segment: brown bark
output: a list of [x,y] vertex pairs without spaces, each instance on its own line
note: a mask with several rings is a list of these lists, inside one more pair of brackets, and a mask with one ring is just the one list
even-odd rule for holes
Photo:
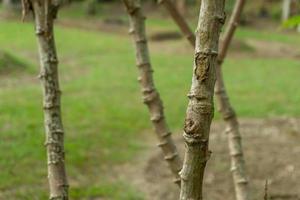
[[58,62],[54,38],[53,27],[53,23],[56,16],[59,5],[55,3],[59,1],[44,0],[46,1],[34,0],[23,0],[24,12],[25,14],[30,8],[34,12],[35,22],[35,28],[38,44],[41,69],[39,77],[40,77],[43,89],[43,96],[44,98],[43,103],[45,123],[46,139],[45,145],[47,149],[48,175],[48,178],[50,190],[50,200],[68,200],[68,185],[65,167],[64,144],[64,133],[61,116],[60,96],[61,94],[59,87],[58,72]]
[[243,10],[246,0],[236,0],[231,17],[230,18],[227,26],[226,31],[223,38],[225,39],[222,42],[218,57],[218,63],[222,63],[225,58],[227,54],[227,52],[237,27]]
[[186,0],[176,0],[176,6],[179,12],[184,16],[185,15],[187,10],[186,5],[187,7],[186,2],[187,4]]
[[187,110],[184,131],[184,136],[186,147],[185,157],[183,167],[180,173],[181,177],[181,187],[180,200],[202,200],[202,191],[203,177],[207,160],[209,159],[210,153],[208,149],[210,127],[214,112],[213,103],[214,88],[216,79],[216,73],[215,73],[217,61],[219,37],[221,28],[225,20],[224,7],[225,0],[202,0],[198,25],[196,32],[196,37],[195,58],[191,90],[189,94],[189,102]]
[[162,101],[155,87],[152,74],[153,71],[150,62],[149,53],[145,31],[145,18],[142,11],[141,7],[140,0],[123,0],[124,3],[130,18],[130,33],[133,39],[136,51],[136,60],[137,66],[139,70],[139,81],[142,89],[143,99],[149,110],[151,116],[151,120],[153,125],[155,129],[156,134],[160,142],[158,145],[162,150],[166,160],[175,178],[174,182],[180,186],[180,181],[179,172],[182,166],[182,162],[179,156],[166,121],[164,114]]
[[218,105],[218,109],[226,123],[226,133],[228,134],[228,138],[229,150],[231,158],[231,169],[234,181],[236,198],[238,200],[249,200],[249,195],[248,182],[246,172],[245,162],[243,152],[241,137],[238,121],[236,114],[231,104],[228,96],[226,90],[221,68],[224,58],[225,58],[231,41],[238,24],[245,2],[245,0],[237,0],[231,17],[229,22],[228,27],[225,33],[223,42],[220,48],[218,57],[217,74],[217,80],[215,90],[216,97]]
[[189,41],[191,45],[195,46],[195,36],[194,34],[187,23],[184,19],[183,15],[182,15],[174,5],[171,0],[159,0],[159,3],[164,5],[164,6],[168,11],[180,29],[181,31],[188,40]]
[[[218,63],[216,71],[217,79],[215,91],[219,110],[226,123],[227,127],[228,139],[229,147],[231,158],[231,169],[233,176],[235,187],[237,200],[245,200],[249,199],[249,193],[247,177],[245,168],[245,164],[242,147],[241,136],[239,129],[237,117],[233,108],[230,103],[229,98],[226,91],[221,67],[224,59],[225,59],[228,49],[238,24],[245,2],[245,0],[237,0],[235,4],[234,9],[228,24],[224,38],[219,51],[218,58]],[[186,35],[193,34],[189,28],[181,27],[181,29],[185,29],[187,31]],[[175,15],[178,17],[173,17],[174,21],[178,22],[178,18],[181,17],[181,21],[185,20],[178,14]],[[189,40],[190,44],[194,44],[194,42]],[[171,16],[175,16],[172,13]]]

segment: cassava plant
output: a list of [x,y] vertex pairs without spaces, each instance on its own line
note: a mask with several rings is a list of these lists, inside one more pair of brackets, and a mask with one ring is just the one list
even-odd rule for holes
[[189,26],[185,20],[182,14],[181,14],[173,3],[172,0],[158,0],[158,3],[163,5],[170,14],[180,29],[183,34],[188,40],[192,46],[195,46],[195,36],[193,32],[191,30]]
[[61,114],[60,98],[61,92],[59,88],[58,69],[58,62],[54,37],[53,25],[61,2],[57,0],[22,0],[23,8],[23,18],[28,12],[32,12],[35,20],[35,29],[38,45],[40,62],[41,68],[39,77],[41,80],[43,91],[44,127],[45,125],[46,139],[45,145],[47,149],[48,177],[50,192],[50,200],[68,200],[68,185],[65,167],[64,142],[64,131],[62,123]]
[[202,200],[202,191],[203,179],[206,163],[210,156],[210,152],[208,148],[210,127],[214,111],[213,101],[215,81],[216,81],[216,70],[218,50],[220,30],[225,20],[224,8],[225,0],[202,0],[198,25],[196,31],[196,37],[194,63],[192,82],[191,88],[189,94],[188,93],[189,101],[186,116],[183,136],[184,136],[186,147],[184,162],[183,167],[180,173],[181,179],[181,185],[180,200]]
[[[224,60],[238,24],[243,8],[245,4],[245,0],[237,0],[236,2],[225,33],[223,41],[220,46],[218,57],[218,61],[216,71],[217,79],[216,83],[215,92],[217,99],[219,111],[221,114],[227,126],[226,132],[228,133],[228,137],[229,149],[231,157],[231,169],[233,176],[237,200],[249,200],[249,195],[248,182],[245,167],[245,162],[244,158],[240,132],[237,117],[233,108],[230,103],[226,90],[221,67]],[[189,28],[185,28],[188,26],[183,17],[179,13],[176,9],[168,9],[170,13],[176,23],[180,26],[180,24],[186,24],[180,27],[185,35],[193,35]],[[188,40],[191,44],[195,44],[195,41]],[[172,1],[167,3],[172,4]],[[168,6],[167,8],[172,7]],[[181,20],[177,19],[181,18]],[[170,0],[163,0],[166,1]]]
[[226,90],[221,67],[223,62],[225,58],[230,44],[239,21],[245,2],[245,0],[237,0],[231,17],[228,23],[228,27],[225,32],[223,42],[220,48],[218,57],[217,72],[217,80],[215,90],[216,97],[218,105],[218,109],[222,116],[227,126],[226,131],[228,138],[229,150],[231,158],[231,169],[234,181],[236,198],[238,200],[249,200],[249,196],[248,181],[246,173],[245,161],[244,158],[240,131],[237,116],[235,111],[231,104]]
[[152,67],[150,61],[149,52],[145,30],[145,17],[142,10],[140,0],[122,0],[125,6],[129,16],[130,20],[130,33],[133,39],[134,44],[136,53],[136,64],[138,68],[139,72],[139,76],[138,80],[142,89],[143,101],[147,105],[156,134],[159,140],[158,146],[161,148],[167,162],[175,178],[174,181],[176,184],[180,185],[180,181],[179,172],[182,166],[182,162],[179,156],[175,145],[173,140],[164,115],[164,110],[162,101],[158,92],[155,87],[155,86],[152,74],[153,72]]

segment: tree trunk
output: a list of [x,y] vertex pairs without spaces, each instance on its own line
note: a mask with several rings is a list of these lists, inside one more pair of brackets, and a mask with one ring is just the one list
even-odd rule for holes
[[[41,69],[39,77],[40,77],[43,89],[43,94],[44,98],[43,103],[45,123],[46,139],[45,145],[47,149],[48,175],[48,179],[50,188],[50,200],[68,200],[68,185],[65,168],[64,143],[64,133],[61,116],[60,96],[61,94],[59,87],[58,70],[58,64],[53,29],[53,23],[56,16],[59,5],[54,4],[58,1],[44,0],[46,1],[32,0],[31,1],[25,0],[23,2],[25,14],[29,8],[33,9],[35,20],[35,27],[39,50]],[[32,6],[28,5],[32,3]]]
[[149,53],[145,31],[145,18],[142,11],[141,7],[140,0],[123,0],[130,18],[130,25],[131,23],[130,33],[132,36],[135,45],[136,53],[136,60],[137,66],[139,70],[139,77],[138,79],[141,85],[144,103],[147,105],[151,116],[151,120],[158,138],[160,142],[158,145],[162,150],[165,156],[165,160],[167,161],[170,168],[175,178],[174,182],[180,186],[180,178],[178,173],[181,169],[182,165],[182,161],[179,157],[175,144],[171,137],[171,133],[168,127],[164,116],[163,105],[162,101],[155,87],[152,75],[153,71],[150,62]]
[[210,126],[213,116],[214,109],[213,102],[214,89],[216,78],[216,69],[218,50],[219,37],[221,28],[225,20],[224,8],[225,0],[202,0],[198,25],[196,32],[196,39],[195,58],[191,90],[189,94],[189,102],[186,115],[184,130],[184,136],[186,147],[185,157],[183,167],[180,173],[181,177],[181,187],[180,200],[202,200],[202,191],[203,179],[206,163],[210,156],[210,151],[208,150]]
[[224,36],[224,39],[218,55],[217,76],[217,80],[215,90],[218,105],[218,109],[226,123],[226,133],[228,134],[228,138],[229,150],[231,158],[231,169],[234,181],[236,198],[238,200],[249,200],[249,193],[248,182],[246,173],[245,160],[244,160],[242,144],[238,121],[236,114],[232,106],[231,106],[229,98],[227,94],[221,68],[223,61],[226,56],[228,49],[234,34],[240,18],[245,2],[245,0],[237,0],[234,9]]
[[291,6],[292,0],[283,0],[282,7],[282,21],[285,21],[289,19],[291,12],[290,13],[291,9]]
[[189,26],[186,21],[185,21],[183,16],[174,5],[171,0],[159,0],[158,2],[161,4],[163,4],[174,20],[177,24],[183,34],[188,40],[191,44],[191,45],[195,46],[195,36],[193,32],[191,30]]
[[[229,46],[234,34],[236,29],[243,9],[245,4],[245,0],[237,0],[235,4],[233,12],[231,16],[223,42],[222,42],[218,57],[218,63],[216,71],[217,79],[215,91],[217,99],[219,109],[227,125],[228,139],[229,147],[231,158],[231,166],[235,187],[237,200],[245,200],[249,199],[249,194],[248,183],[246,173],[241,140],[241,135],[240,135],[237,117],[233,108],[230,103],[225,87],[225,84],[223,78],[221,66],[226,56]],[[171,13],[172,10],[168,9],[175,22],[180,26],[180,28],[185,35],[193,35],[191,31],[186,22],[178,13]],[[189,41],[191,44],[195,44],[194,36],[193,37],[189,37]],[[169,0],[164,0],[164,2],[169,2]],[[186,24],[183,26],[179,25],[181,24]],[[231,115],[231,119],[227,117]]]
[[187,11],[187,7],[186,2],[187,4],[186,0],[176,0],[176,6],[179,12],[184,16],[185,15]]

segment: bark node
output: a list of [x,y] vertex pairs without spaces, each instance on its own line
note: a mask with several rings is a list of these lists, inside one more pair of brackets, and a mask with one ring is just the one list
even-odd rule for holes
[[224,8],[224,0],[202,0],[198,24],[196,32],[196,39],[194,68],[191,89],[189,95],[189,102],[187,110],[183,136],[186,144],[186,149],[183,167],[180,173],[181,177],[181,187],[180,200],[202,200],[202,191],[203,179],[206,163],[209,158],[211,153],[208,148],[210,127],[213,116],[214,107],[213,103],[214,87],[216,79],[216,69],[219,39],[220,31],[225,19]]
[[[246,0],[236,0],[235,5],[225,33],[224,39],[221,45],[218,56],[218,63],[216,71],[217,80],[215,90],[219,110],[227,126],[226,131],[228,134],[228,141],[231,159],[231,169],[234,181],[236,196],[237,200],[249,200],[249,193],[247,177],[246,172],[245,162],[243,154],[242,141],[241,134],[240,134],[238,122],[234,109],[230,103],[230,100],[227,94],[224,81],[221,67],[224,59],[225,59],[229,46],[234,35],[236,29],[238,25],[241,14],[245,4]],[[173,19],[178,25],[182,31],[186,35],[194,35],[190,29],[185,27],[187,24],[184,19],[179,13],[175,15],[170,12],[174,12],[174,10],[167,9],[170,13]],[[194,47],[195,41],[195,37],[189,37],[193,40],[188,40]],[[160,0],[170,3],[173,3],[168,0]],[[180,21],[184,21],[185,26],[181,26],[182,22]],[[182,18],[179,22],[178,18]]]
[[234,182],[235,194],[237,200],[248,200],[250,199],[249,195],[248,180],[243,152],[242,142],[242,138],[240,132],[238,120],[235,111],[230,102],[225,85],[223,76],[222,71],[222,64],[227,54],[229,46],[233,37],[238,24],[243,9],[246,1],[244,0],[237,0],[236,2],[224,36],[224,39],[219,51],[217,69],[217,78],[215,90],[216,100],[217,98],[218,109],[222,116],[226,124],[226,131],[228,138],[229,151],[231,159],[231,170]]
[[164,113],[163,103],[157,90],[156,90],[152,74],[153,70],[150,61],[149,51],[145,31],[145,17],[142,10],[140,0],[122,0],[125,6],[129,15],[130,21],[130,33],[133,39],[134,44],[136,53],[136,62],[139,72],[139,76],[138,80],[142,89],[143,102],[147,105],[150,114],[150,118],[152,122],[156,134],[159,140],[158,146],[161,148],[166,160],[174,176],[174,182],[178,185],[180,185],[180,181],[179,172],[182,166],[182,162],[178,154],[177,149],[173,140],[168,126],[165,118]]
[[23,13],[24,15],[31,11],[34,13],[36,35],[38,44],[40,61],[40,73],[39,77],[41,81],[43,92],[44,125],[45,126],[46,138],[45,144],[47,151],[48,175],[48,179],[50,191],[49,200],[68,200],[68,184],[65,167],[64,136],[64,131],[61,116],[61,111],[60,100],[61,92],[59,88],[58,69],[58,62],[54,37],[53,25],[59,6],[59,1],[55,1],[47,0],[43,1],[37,0],[23,0],[22,4],[23,6]]

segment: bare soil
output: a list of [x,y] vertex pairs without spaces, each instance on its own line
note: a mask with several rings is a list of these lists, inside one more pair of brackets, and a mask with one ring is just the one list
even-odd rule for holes
[[[300,200],[300,194],[300,119],[288,118],[278,118],[276,119],[243,119],[240,123],[240,127],[243,138],[244,151],[250,182],[250,187],[252,195],[251,199],[258,200],[263,200],[265,183],[268,179],[268,194],[270,199],[283,200]],[[117,169],[119,178],[130,181],[136,188],[145,194],[147,200],[171,200],[178,199],[179,193],[179,189],[172,182],[172,177],[160,151],[155,145],[156,141],[154,134],[150,134],[146,141],[146,150],[143,155],[134,162],[123,166]],[[234,199],[234,191],[232,179],[230,171],[230,159],[228,154],[227,141],[227,137],[224,132],[225,126],[223,122],[214,122],[211,131],[210,148],[213,152],[212,156],[208,163],[204,182],[205,192],[205,199],[215,200]],[[176,134],[175,139],[181,155],[183,155],[184,149],[184,142],[180,134]]]

